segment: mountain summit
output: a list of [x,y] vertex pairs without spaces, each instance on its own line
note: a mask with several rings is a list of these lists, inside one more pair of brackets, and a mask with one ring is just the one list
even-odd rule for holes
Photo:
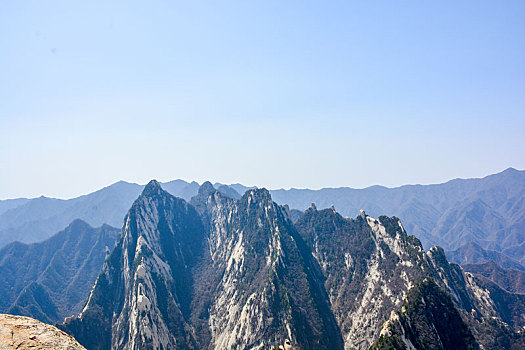
[[193,281],[191,272],[199,256],[203,254],[202,248],[204,229],[200,218],[194,208],[181,199],[172,196],[163,190],[156,181],[151,181],[133,205],[126,217],[121,238],[116,247],[108,258],[92,290],[85,307],[78,317],[66,320],[66,325],[87,348],[98,349],[121,348],[135,349],[147,346],[166,349],[175,346],[182,348],[196,348],[196,342],[189,329],[189,314]]
[[155,180],[151,180],[145,187],[142,193],[143,196],[149,196],[149,197],[161,195],[164,191],[159,183]]

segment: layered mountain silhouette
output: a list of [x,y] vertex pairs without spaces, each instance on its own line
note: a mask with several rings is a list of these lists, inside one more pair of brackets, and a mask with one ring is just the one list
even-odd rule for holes
[[[94,226],[99,226],[106,224],[115,227],[121,227],[125,215],[134,201],[144,188],[144,186],[120,181],[93,193],[68,200],[41,197],[33,199],[14,199],[0,201],[0,247],[14,241],[29,243],[43,241],[64,228],[75,219],[80,219]],[[163,188],[172,194],[188,201],[196,195],[200,186],[195,182],[188,183],[182,180],[175,180],[162,184]],[[239,194],[232,188],[221,184],[216,184],[218,190],[236,198],[240,198]]]
[[473,242],[482,248],[501,252],[516,260],[523,265],[525,254],[523,247],[525,236],[525,172],[510,168],[500,173],[479,179],[458,179],[435,185],[409,185],[396,188],[387,188],[378,186],[362,189],[341,188],[323,189],[317,191],[296,189],[272,191],[272,196],[276,202],[286,204],[292,208],[305,209],[312,203],[316,203],[319,207],[329,207],[333,204],[343,216],[355,216],[359,209],[364,209],[373,216],[386,215],[400,217],[407,230],[418,237],[427,249],[433,245],[439,245],[448,251],[457,249],[466,243]]
[[93,284],[100,272],[106,256],[113,248],[120,231],[107,225],[97,228],[93,228],[81,220],[75,220],[67,228],[42,243],[25,244],[17,242],[11,243],[0,250],[0,312],[33,317],[47,323],[53,323],[61,321],[66,317],[78,313],[81,309]]
[[464,270],[487,278],[494,282],[509,292],[525,294],[525,271],[503,268],[493,261],[489,261],[482,264],[466,264],[462,265]]
[[[393,188],[374,186],[363,189],[341,188],[328,188],[319,190],[297,189],[269,191],[275,202],[288,205],[292,209],[303,211],[313,202],[323,209],[334,205],[343,216],[354,217],[361,208],[374,217],[385,215],[400,217],[407,230],[418,237],[426,249],[434,245],[440,245],[447,251],[471,249],[471,244],[477,245],[480,252],[475,262],[498,261],[495,257],[484,258],[491,250],[505,255],[498,260],[512,259],[520,265],[525,266],[525,172],[510,168],[500,173],[479,179],[458,179],[435,185],[410,185]],[[68,200],[45,198],[5,200],[0,202],[0,247],[16,240],[27,243],[42,241],[65,227],[74,219],[79,218],[95,226],[106,224],[117,227],[121,226],[127,211],[144,186],[119,182],[91,194]],[[187,201],[197,194],[199,186],[195,181],[190,183],[180,180],[160,184],[168,192]],[[249,188],[239,184],[226,186],[218,183],[213,186],[232,198],[239,198]],[[464,263],[464,253],[449,255],[454,262]]]
[[462,265],[471,264],[481,264],[492,261],[504,268],[514,269],[518,270],[525,271],[525,267],[517,261],[500,252],[494,250],[481,248],[479,245],[473,242],[469,242],[452,251],[446,253],[449,260],[456,262]]
[[374,219],[362,211],[355,219],[345,218],[333,209],[318,210],[313,205],[294,223],[289,209],[274,202],[266,189],[250,189],[238,200],[216,190],[212,184],[205,182],[189,203],[164,191],[159,183],[152,181],[147,185],[126,216],[120,238],[105,263],[79,315],[68,319],[60,326],[88,349],[261,349],[284,343],[287,338],[297,349],[346,349],[391,348],[423,349],[440,348],[520,348],[525,344],[522,332],[525,322],[525,295],[512,293],[484,277],[464,271],[457,265],[448,262],[443,249],[435,247],[426,252],[418,239],[408,235],[398,218],[383,216]]

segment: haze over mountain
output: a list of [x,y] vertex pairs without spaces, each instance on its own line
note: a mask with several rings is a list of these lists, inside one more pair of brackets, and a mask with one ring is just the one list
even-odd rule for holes
[[473,242],[469,242],[455,250],[451,251],[447,251],[447,256],[450,260],[458,263],[462,265],[467,264],[482,264],[486,262],[492,261],[504,268],[507,268],[525,271],[525,267],[516,260],[512,259],[504,254],[493,250],[481,248],[479,245]]
[[14,242],[0,249],[0,313],[13,313],[32,317],[48,323],[54,323],[79,312],[93,284],[101,269],[106,256],[112,250],[120,230],[104,225],[99,228],[93,228],[78,218],[62,231],[40,243],[26,244]]
[[[449,251],[468,248],[465,244],[476,243],[483,251],[492,250],[505,254],[520,264],[525,265],[525,184],[525,172],[510,168],[502,172],[479,179],[458,179],[435,185],[410,185],[394,188],[375,186],[363,189],[343,188],[273,190],[269,191],[276,202],[302,211],[314,203],[321,208],[333,206],[344,216],[355,216],[362,208],[372,215],[394,215],[402,219],[407,230],[418,237],[426,248],[437,244]],[[105,223],[120,228],[126,211],[144,187],[121,181],[91,194],[68,200],[45,198],[0,201],[0,214],[0,246],[15,240],[29,243],[43,240],[68,225],[72,220],[79,218],[97,227]],[[162,184],[164,189],[176,196],[188,200],[197,193],[199,185],[195,182],[189,183],[181,179]],[[225,186],[216,182],[215,187],[235,198],[239,197],[249,188],[239,184]],[[485,262],[487,253],[479,253],[480,258],[469,262]],[[460,258],[450,255],[454,261],[463,262]]]
[[[524,289],[522,272],[501,268],[494,263],[465,266],[471,273],[464,272],[457,265],[448,263],[443,250],[435,247],[425,253],[418,239],[407,235],[398,218],[383,216],[374,219],[362,211],[355,219],[344,218],[334,208],[319,210],[313,204],[303,213],[278,205],[266,189],[251,189],[241,197],[233,188],[206,182],[202,186],[176,181],[171,191],[198,191],[189,202],[171,195],[155,181],[147,185],[128,211],[121,234],[107,225],[95,230],[79,219],[45,242],[28,245],[12,243],[0,250],[1,311],[31,316],[49,323],[80,312],[77,317],[68,318],[62,327],[89,349],[130,349],[152,346],[219,349],[269,347],[289,339],[297,348],[346,349],[383,349],[392,346],[426,349],[462,344],[462,348],[519,348],[525,342],[519,330],[524,326],[525,295],[514,294]],[[505,255],[494,252],[484,258]],[[118,244],[109,254],[116,238]]]
[[353,216],[360,209],[364,209],[372,215],[395,215],[402,219],[408,231],[420,238],[426,248],[437,243],[447,250],[455,249],[467,242],[474,241],[483,247],[501,251],[505,248],[523,243],[525,238],[525,172],[510,168],[502,172],[479,179],[458,179],[435,185],[408,185],[395,188],[388,188],[377,186],[363,189],[335,188],[316,190],[304,190],[296,189],[271,191],[273,198],[279,203],[287,203],[291,208],[305,209],[313,202],[319,207],[326,208],[333,204],[342,215]]

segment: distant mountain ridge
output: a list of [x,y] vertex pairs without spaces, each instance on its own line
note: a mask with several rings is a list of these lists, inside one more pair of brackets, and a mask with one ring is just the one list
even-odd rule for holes
[[[417,236],[426,248],[438,244],[450,252],[472,242],[484,250],[493,250],[506,255],[525,266],[525,172],[509,168],[503,172],[478,179],[458,179],[435,185],[409,185],[393,188],[374,186],[363,189],[342,188],[273,190],[269,193],[277,203],[288,204],[290,208],[303,211],[313,203],[322,209],[334,205],[343,216],[355,216],[361,208],[372,216],[393,215],[401,218],[407,230]],[[143,189],[140,185],[119,182],[91,194],[68,200],[60,200],[45,198],[0,201],[0,247],[14,240],[29,242],[39,241],[62,229],[77,217],[97,227],[104,223],[120,228],[126,211]],[[187,201],[197,193],[200,184],[193,182],[189,183],[182,180],[176,180],[160,185],[168,192]],[[213,186],[238,199],[249,188],[237,183],[227,186],[217,183]]]
[[14,242],[0,249],[0,313],[12,313],[36,318],[47,323],[54,323],[79,312],[88,294],[90,289],[101,269],[106,255],[112,250],[120,231],[107,225],[97,228],[93,228],[86,223],[77,219],[62,231],[54,235],[42,243],[25,244]]
[[492,260],[482,264],[462,264],[463,270],[483,276],[493,281],[506,290],[512,293],[516,293],[525,294],[525,271],[503,268]]
[[[15,241],[26,243],[38,242],[48,238],[53,234],[63,229],[75,219],[80,219],[94,226],[99,226],[106,224],[115,227],[121,227],[125,214],[133,202],[145,187],[141,185],[120,181],[98,191],[68,200],[40,197],[32,199],[20,199],[0,200],[0,248],[9,243]],[[163,188],[170,193],[188,201],[197,194],[200,185],[196,182],[189,183],[182,180],[175,180],[161,184]],[[240,198],[239,194],[233,189],[218,183],[219,190],[235,197]]]
[[408,185],[395,188],[376,186],[363,189],[339,188],[330,188],[318,190],[304,190],[296,189],[271,191],[272,196],[277,203],[286,204],[295,209],[307,209],[311,202],[322,208],[334,205],[341,214],[347,216],[354,216],[360,209],[364,209],[373,216],[384,215],[394,215],[401,218],[407,230],[418,237],[426,248],[437,244],[448,250],[453,250],[468,242],[475,242],[483,248],[504,252],[522,264],[525,257],[523,249],[511,249],[525,242],[525,172],[509,168],[503,172],[478,179],[456,179],[442,184],[430,185]]
[[508,257],[504,254],[493,250],[480,248],[482,247],[472,241],[461,246],[457,249],[446,253],[448,259],[462,265],[481,264],[492,261],[504,268],[517,269],[515,270],[525,271],[525,267],[517,261]]

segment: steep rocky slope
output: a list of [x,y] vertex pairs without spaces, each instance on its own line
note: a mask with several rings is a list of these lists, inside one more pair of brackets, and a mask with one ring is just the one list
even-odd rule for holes
[[188,323],[193,286],[192,269],[204,251],[204,228],[200,218],[194,208],[181,199],[176,198],[163,191],[155,180],[149,184],[135,202],[126,217],[121,238],[106,262],[89,296],[87,304],[78,317],[66,321],[66,327],[83,344],[90,349],[106,349],[113,348],[140,349],[145,347],[160,348],[197,348],[196,339]]
[[[421,255],[422,249],[416,238],[406,236],[398,220],[382,217],[379,222],[363,213],[355,219],[346,219],[331,209],[319,210],[312,206],[295,225],[321,267],[325,280],[325,287],[329,297],[333,312],[341,330],[346,349],[368,348],[378,329],[387,318],[391,310],[399,306],[407,289],[424,277],[424,273],[419,266],[417,257]],[[388,233],[384,224],[389,227]]]
[[[346,219],[331,209],[318,211],[312,206],[295,225],[308,244],[324,273],[325,284],[333,311],[342,333],[346,349],[367,349],[378,336],[378,331],[394,309],[399,311],[408,291],[417,283],[427,278],[432,278],[444,292],[450,295],[455,307],[474,335],[476,342],[488,348],[496,348],[501,345],[499,338],[508,339],[509,345],[521,344],[520,333],[525,321],[521,314],[525,301],[525,296],[509,293],[488,280],[482,280],[468,273],[464,273],[460,267],[447,261],[443,249],[434,247],[425,253],[418,239],[408,236],[397,218],[380,217],[374,220],[363,212],[355,219]],[[486,337],[491,333],[495,337]]]
[[383,326],[379,338],[370,350],[389,349],[401,350],[406,349],[479,349],[479,345],[456,309],[449,295],[439,288],[432,279],[425,279],[409,290],[400,311],[392,311],[389,319]]
[[252,348],[265,348],[289,339],[299,347],[308,349],[317,347],[335,349],[342,348],[342,341],[323,288],[318,281],[318,267],[287,215],[286,210],[273,202],[268,191],[263,189],[249,191],[237,202],[213,190],[210,185],[204,184],[200,193],[192,202],[202,213],[208,228],[211,262],[208,266],[208,275],[219,276],[209,298],[209,323],[211,340],[208,346],[215,349]]
[[224,196],[209,184],[203,185],[194,205],[203,214],[203,221],[193,206],[164,192],[156,182],[151,182],[131,208],[125,222],[122,238],[108,259],[90,295],[86,306],[78,317],[67,320],[63,327],[71,332],[89,349],[161,347],[166,348],[263,348],[290,338],[305,348],[317,347],[338,349],[343,346],[336,325],[320,286],[308,266],[313,260],[301,250],[293,236],[299,238],[282,208],[274,204],[266,190],[253,190],[237,201]]
[[99,228],[93,228],[81,220],[75,220],[64,230],[43,242],[29,245],[17,242],[11,244],[0,250],[0,312],[5,312],[33,317],[47,323],[62,321],[66,316],[70,316],[79,312],[92,286],[102,267],[106,255],[112,250],[120,230],[105,225]]
[[0,314],[0,349],[31,349],[54,350],[81,350],[85,349],[71,336],[53,326],[43,323],[28,317]]

